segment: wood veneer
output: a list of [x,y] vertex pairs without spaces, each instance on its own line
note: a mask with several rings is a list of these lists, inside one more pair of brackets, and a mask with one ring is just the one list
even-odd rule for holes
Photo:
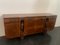
[[22,37],[33,34],[39,33],[43,32],[41,33],[46,33],[48,31],[54,30],[53,29],[55,25],[56,19],[57,16],[55,15],[53,16],[39,16],[25,17],[16,17],[8,18],[4,18],[5,30],[5,34],[6,38],[11,38],[20,37],[24,38]]

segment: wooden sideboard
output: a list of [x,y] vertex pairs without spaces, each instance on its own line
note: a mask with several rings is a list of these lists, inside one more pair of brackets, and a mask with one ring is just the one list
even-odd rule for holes
[[41,32],[45,34],[48,30],[49,31],[53,30],[54,26],[55,26],[56,18],[58,16],[55,15],[51,15],[53,16],[38,16],[24,17],[16,17],[4,18],[5,32],[6,39],[7,38],[11,39],[12,38],[21,37],[21,38],[25,36],[34,34],[38,33],[42,33]]

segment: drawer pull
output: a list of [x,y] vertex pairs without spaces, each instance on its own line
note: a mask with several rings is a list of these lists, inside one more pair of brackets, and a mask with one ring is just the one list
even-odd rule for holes
[[22,32],[24,32],[24,18],[22,16],[21,21],[21,27],[20,27]]

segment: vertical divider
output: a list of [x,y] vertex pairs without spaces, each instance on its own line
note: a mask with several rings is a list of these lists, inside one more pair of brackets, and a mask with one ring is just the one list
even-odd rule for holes
[[21,17],[20,29],[21,29],[21,39],[24,39],[24,17]]

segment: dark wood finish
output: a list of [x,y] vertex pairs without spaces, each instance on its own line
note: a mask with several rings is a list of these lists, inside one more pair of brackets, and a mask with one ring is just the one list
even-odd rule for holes
[[24,36],[34,34],[43,32],[44,33],[48,32],[46,31],[51,31],[54,27],[55,26],[56,18],[58,16],[34,16],[32,17],[22,17],[16,18],[18,17],[12,18],[4,18],[5,30],[5,34],[7,38],[11,38],[20,37],[23,39]]
[[20,19],[18,18],[4,18],[5,28],[5,32],[6,38],[11,38],[20,37],[20,31],[21,33],[20,28]]
[[45,18],[49,18],[48,19],[47,23],[46,21],[47,25],[46,23],[47,27],[47,30],[51,31],[51,29],[52,31],[55,25],[56,19],[57,16],[48,16]]
[[44,16],[40,16],[38,17],[25,17],[24,20],[24,35],[28,35],[38,33],[43,31],[44,29],[44,23],[45,17]]
[[34,21],[35,23],[34,17],[25,17],[24,20],[24,35],[34,34],[35,33],[35,29],[34,28],[35,24]]
[[39,17],[34,17],[36,18],[35,21],[35,31],[36,33],[43,32],[45,28],[44,29],[45,24],[44,20],[45,22],[45,16],[37,16]]

